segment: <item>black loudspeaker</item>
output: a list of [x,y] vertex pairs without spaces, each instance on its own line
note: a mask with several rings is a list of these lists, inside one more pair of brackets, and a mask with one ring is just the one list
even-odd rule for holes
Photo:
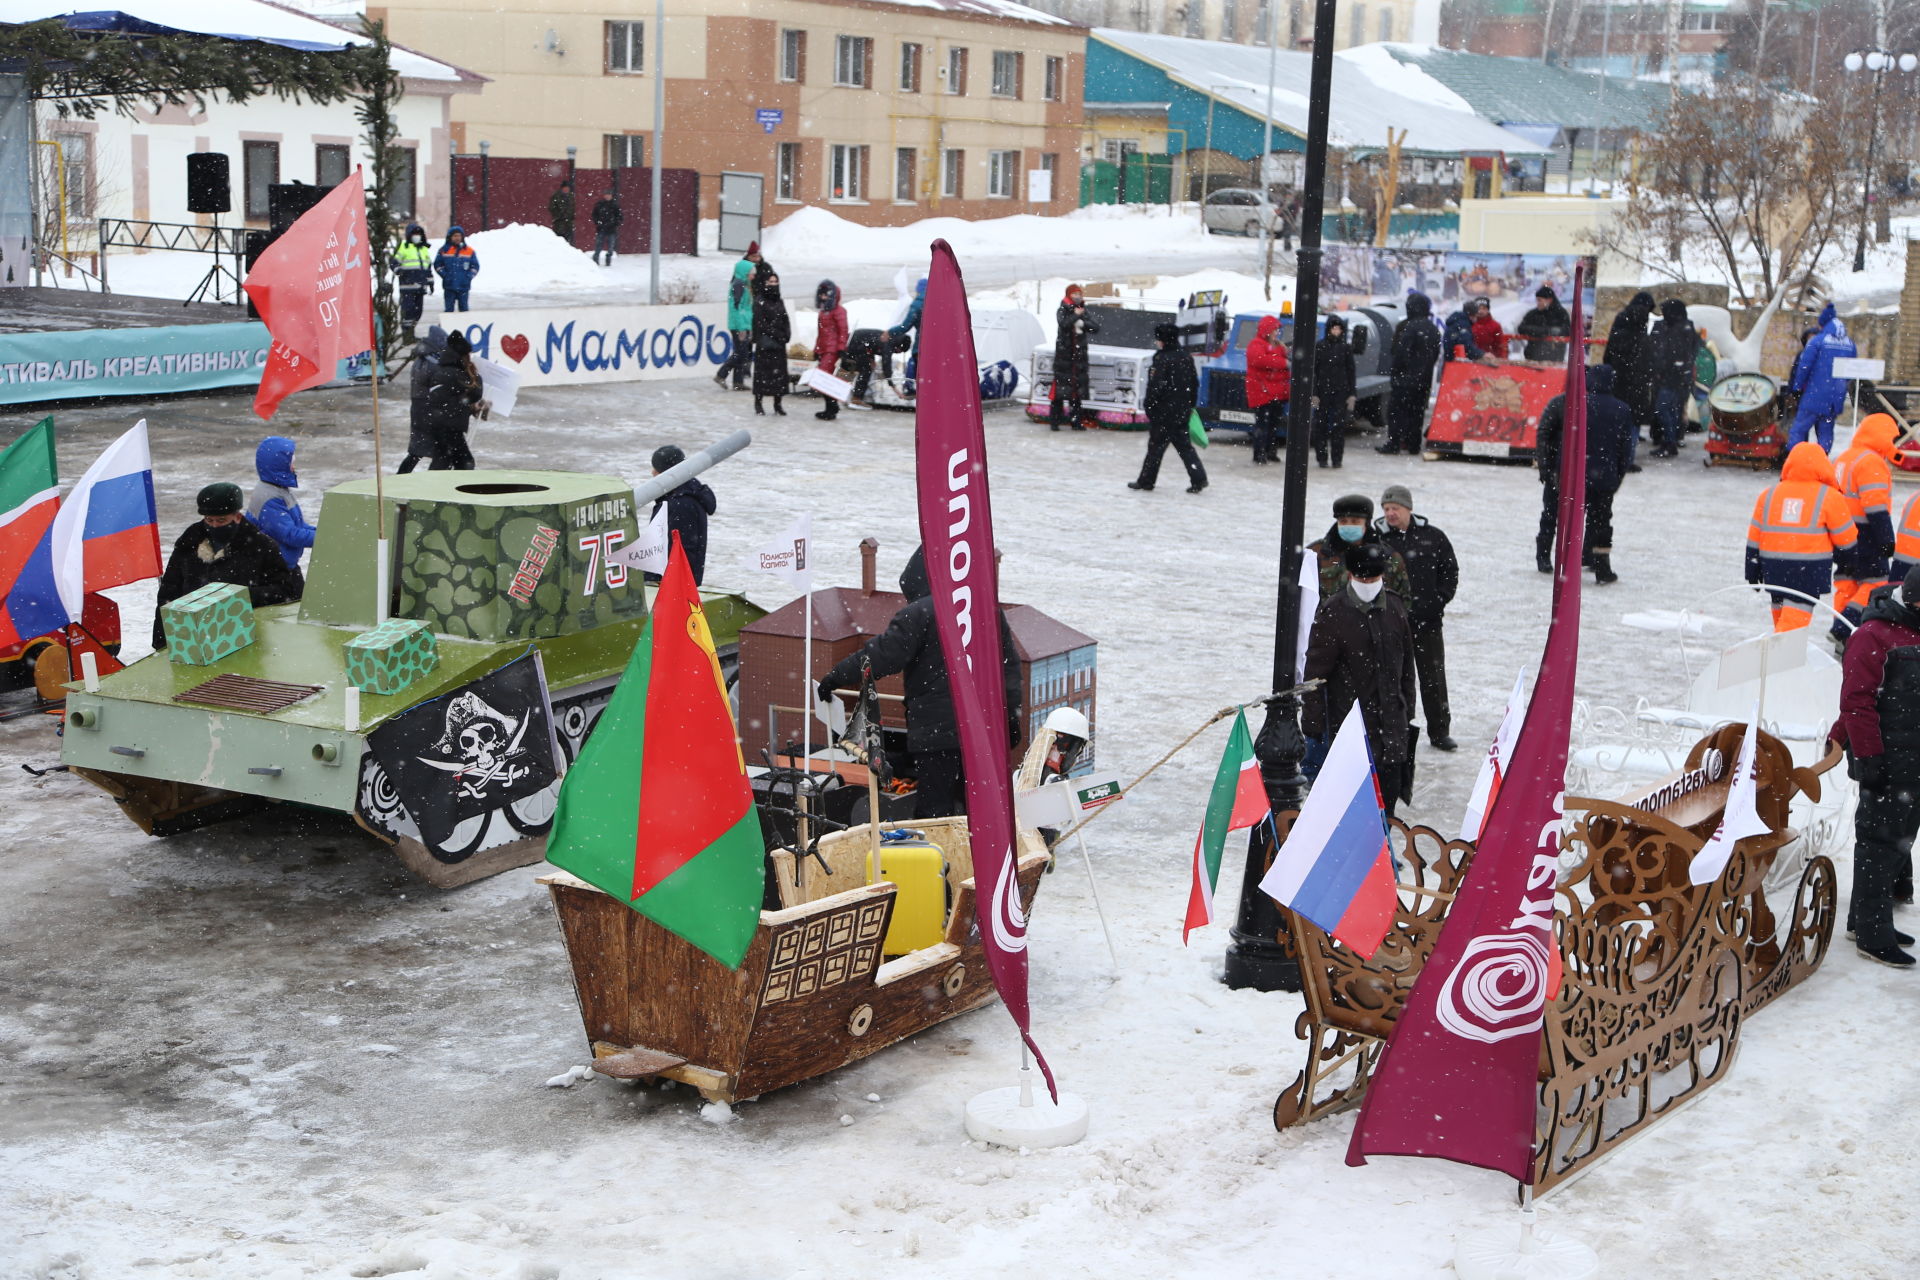
[[325,197],[331,189],[299,183],[269,184],[268,191],[269,223],[274,232],[284,231]]
[[[253,269],[259,257],[278,237],[278,232],[250,230],[245,233],[244,246],[245,271],[241,273],[243,280]],[[246,299],[248,318],[259,319],[259,314],[249,295]]]
[[231,191],[229,157],[224,153],[203,152],[188,154],[187,159],[187,207],[189,212],[197,214],[213,214],[229,212],[231,207]]

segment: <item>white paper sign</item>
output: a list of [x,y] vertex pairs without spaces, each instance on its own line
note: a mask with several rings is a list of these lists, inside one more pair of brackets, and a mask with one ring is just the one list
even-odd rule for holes
[[477,355],[472,361],[482,380],[483,397],[491,402],[491,417],[510,418],[517,398],[517,392],[523,379],[519,372]]
[[666,506],[663,502],[638,540],[614,551],[607,556],[608,563],[625,565],[638,571],[664,575],[667,565],[670,543]]
[[820,369],[816,366],[808,369],[799,376],[800,383],[814,389],[824,396],[828,396],[844,403],[851,400],[852,383]]
[[1885,378],[1885,363],[1884,359],[1868,358],[1849,358],[1844,357],[1835,359],[1832,363],[1833,376],[1837,379],[1879,381]]
[[799,516],[781,537],[759,547],[742,559],[743,566],[751,571],[770,573],[783,579],[796,590],[804,592],[811,590],[812,566],[810,541],[811,515]]

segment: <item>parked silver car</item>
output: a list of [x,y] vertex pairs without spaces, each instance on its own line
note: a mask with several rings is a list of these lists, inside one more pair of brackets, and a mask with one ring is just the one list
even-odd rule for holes
[[1255,237],[1280,226],[1281,210],[1255,189],[1223,188],[1209,194],[1203,205],[1203,227],[1211,233],[1238,234]]

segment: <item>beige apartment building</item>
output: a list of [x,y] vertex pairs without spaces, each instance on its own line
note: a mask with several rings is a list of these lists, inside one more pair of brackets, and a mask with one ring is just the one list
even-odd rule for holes
[[973,218],[1068,211],[1077,205],[1085,28],[1004,0],[668,0],[663,42],[655,31],[652,0],[498,0],[497,8],[478,9],[467,0],[409,0],[367,10],[386,19],[395,42],[457,63],[491,79],[484,94],[454,100],[452,129],[456,150],[473,154],[484,139],[493,155],[564,159],[572,146],[582,167],[645,165],[654,157],[654,74],[665,67],[665,168],[693,168],[702,174],[702,216],[717,216],[718,175],[727,169],[765,174],[764,218],[769,224],[810,203],[866,225],[897,225],[934,215]]

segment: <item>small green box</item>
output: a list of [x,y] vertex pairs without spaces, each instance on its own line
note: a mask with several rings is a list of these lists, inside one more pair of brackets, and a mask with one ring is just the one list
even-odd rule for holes
[[242,584],[210,583],[162,607],[161,612],[170,661],[180,664],[208,666],[254,643],[257,633],[248,589]]
[[398,693],[432,672],[437,664],[437,647],[434,634],[426,622],[413,619],[392,618],[349,640],[345,647],[346,673],[349,684],[368,692],[385,695]]

